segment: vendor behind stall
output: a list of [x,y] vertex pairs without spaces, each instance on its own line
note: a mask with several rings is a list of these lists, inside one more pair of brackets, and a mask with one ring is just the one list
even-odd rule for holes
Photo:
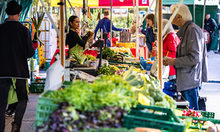
[[79,34],[79,27],[80,21],[78,17],[76,16],[71,16],[69,19],[69,24],[70,28],[69,32],[66,37],[66,45],[68,45],[69,49],[70,49],[77,45],[77,44],[85,49],[86,43],[90,36],[90,33],[88,33],[84,36],[82,38]]
[[155,40],[155,34],[153,32],[154,16],[154,14],[148,14],[146,18],[147,25],[146,29],[142,29],[141,32],[146,35],[146,44],[148,48],[149,53],[153,52],[152,51],[152,44]]
[[[95,33],[94,38],[95,40],[97,32],[100,28],[100,33],[102,29],[103,33],[107,33],[108,34],[108,38],[109,38],[111,25],[110,27],[111,23],[111,20],[107,17],[109,16],[109,12],[110,11],[106,10],[104,12],[104,18],[100,20],[98,24],[95,29]],[[112,23],[112,30],[117,31],[122,31],[125,29],[116,28]],[[109,39],[107,39],[107,46],[110,47],[111,45]]]

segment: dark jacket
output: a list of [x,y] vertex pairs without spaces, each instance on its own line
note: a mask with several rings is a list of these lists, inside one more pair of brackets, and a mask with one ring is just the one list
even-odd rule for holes
[[69,49],[73,48],[73,47],[77,45],[75,44],[78,44],[83,47],[84,50],[86,43],[88,39],[88,35],[84,36],[85,37],[80,37],[77,32],[73,31],[74,30],[69,30],[69,32],[66,36],[66,45],[69,45]]
[[176,79],[177,91],[183,91],[195,88],[201,86],[202,81],[203,82],[207,82],[208,80],[207,75],[208,73],[207,68],[208,70],[207,59],[207,52],[206,48],[205,41],[201,28],[191,21],[187,21],[184,25],[178,32],[177,34],[181,41],[180,42],[177,48],[176,60],[175,61],[176,75]]
[[[100,28],[100,33],[102,28],[103,32],[104,34],[104,32],[109,33],[110,31],[111,25],[110,27],[111,23],[111,19],[110,21],[106,16],[105,18],[101,19],[95,29],[95,33],[94,38],[95,39],[98,29],[99,30]],[[112,23],[112,30],[117,31],[121,31],[124,29],[116,28]]]
[[0,62],[1,60],[0,69],[0,78],[9,78],[13,77],[18,78],[29,78],[29,72],[28,68],[27,59],[33,56],[35,52],[34,51],[32,43],[30,31],[18,21],[8,21],[5,23],[0,25]]
[[155,36],[153,32],[153,29],[151,27],[147,27],[146,30],[142,29],[141,32],[146,35],[146,44],[150,52],[151,50],[152,52],[152,44],[155,40]]
[[217,25],[214,19],[210,18],[207,20],[205,18],[204,29],[210,33],[214,33],[215,29],[216,31]]

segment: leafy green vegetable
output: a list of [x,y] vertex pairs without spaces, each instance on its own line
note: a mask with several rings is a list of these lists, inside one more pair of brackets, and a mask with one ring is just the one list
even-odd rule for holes
[[87,60],[93,61],[97,59],[95,57],[91,55],[87,55],[86,58],[87,56]]
[[37,12],[37,17],[35,14],[32,19],[31,17],[31,19],[33,23],[35,28],[36,34],[37,39],[39,40],[41,44],[43,44],[41,40],[40,40],[38,36],[39,36],[39,32],[41,24],[44,18],[45,13],[41,13]]
[[114,50],[110,49],[112,48],[106,47],[103,51],[103,58],[106,59],[108,58],[106,57],[111,57],[115,56]]
[[119,128],[101,128],[99,129],[91,129],[87,130],[89,129],[82,131],[85,132],[138,132],[133,129]]
[[100,74],[107,75],[114,75],[116,71],[113,67],[108,66],[105,64],[104,66],[99,68],[98,71],[99,76]]
[[83,47],[79,46],[81,45],[76,44],[76,46],[74,46],[74,47],[70,49],[69,54],[70,52],[70,57],[73,57],[79,64],[83,64],[86,58],[86,54],[85,56],[84,53]]
[[48,95],[47,96],[51,98],[58,98],[69,103],[70,105],[74,106],[75,109],[82,111],[93,111],[103,107],[104,106],[117,106],[126,110],[130,110],[131,107],[136,106],[137,102],[135,95],[135,93],[131,90],[131,86],[125,81],[124,81],[122,77],[114,75],[115,76],[102,76],[93,83],[91,84],[81,81],[76,81],[74,82],[69,86],[62,90],[57,91],[52,93]]

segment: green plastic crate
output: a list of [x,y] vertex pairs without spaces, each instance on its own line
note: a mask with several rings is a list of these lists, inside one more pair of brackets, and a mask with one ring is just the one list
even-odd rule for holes
[[33,93],[41,93],[45,90],[44,89],[45,84],[39,83],[32,83],[30,86],[30,92]]
[[64,87],[66,87],[72,84],[72,81],[64,81],[62,85]]
[[[215,113],[213,112],[204,111],[198,110],[204,118],[208,118],[213,119],[215,118]],[[179,109],[177,110],[185,110],[183,109],[177,108]]]
[[32,82],[30,86],[30,92],[33,93],[42,93],[44,90],[45,83],[45,79],[36,79],[33,81]]
[[123,127],[125,127],[129,129],[132,129],[138,127],[144,127],[160,129],[165,131],[174,132],[183,132],[185,128],[185,124],[177,117],[171,109],[164,108],[160,107],[152,106],[146,106],[138,105],[137,108],[133,109],[126,115],[124,115],[123,122]]
[[38,99],[38,104],[36,114],[35,125],[35,129],[38,126],[42,125],[43,123],[47,122],[50,115],[53,111],[57,109],[58,105],[58,104],[60,101],[56,99],[52,99],[47,97],[45,97],[45,95],[53,91],[46,91],[40,95]]
[[206,118],[214,119],[215,117],[215,113],[214,112],[200,111],[198,112],[201,112],[202,116]]
[[[188,118],[192,118],[193,121],[198,121],[196,122],[203,121],[210,121],[215,124],[220,124],[220,120],[216,119],[201,117],[202,118],[195,117],[181,116],[178,118],[184,119]],[[198,125],[191,125],[190,128],[193,129],[198,129],[205,130],[208,129],[204,127],[200,128],[199,129]],[[195,122],[194,124],[196,124]]]

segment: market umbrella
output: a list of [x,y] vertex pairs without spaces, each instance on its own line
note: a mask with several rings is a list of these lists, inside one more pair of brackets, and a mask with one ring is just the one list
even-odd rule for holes
[[[102,7],[107,7],[105,6],[110,7],[111,5],[111,0],[88,0],[88,6],[91,7],[97,7],[101,6]],[[121,6],[129,7],[133,7],[133,0],[112,0],[113,7],[123,7]],[[83,0],[70,0],[70,1],[72,5],[72,6],[79,7],[83,7]],[[138,1],[139,5],[140,6],[149,6],[149,0],[140,0]],[[59,0],[50,0],[51,6],[58,6],[57,3],[61,1]]]

